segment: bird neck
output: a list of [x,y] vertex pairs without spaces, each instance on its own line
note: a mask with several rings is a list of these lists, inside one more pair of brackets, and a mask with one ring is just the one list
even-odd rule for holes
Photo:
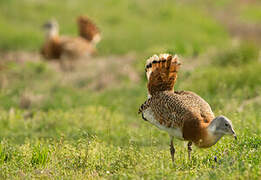
[[208,147],[215,145],[218,141],[222,138],[223,134],[217,133],[208,132],[208,138],[207,136],[205,146]]
[[206,147],[210,147],[214,145],[221,139],[224,134],[216,132],[216,126],[215,124],[211,122],[206,128],[206,134],[207,134],[204,139],[202,139],[201,143],[200,141],[199,147],[203,147],[202,148]]
[[203,148],[207,148],[212,146],[216,144],[218,141],[224,134],[216,132],[216,128],[214,123],[209,123],[207,126],[207,124],[203,127],[202,128],[200,137],[195,141],[194,142],[198,147]]
[[59,30],[56,28],[54,28],[50,30],[46,33],[46,38],[49,39],[55,39],[59,37]]

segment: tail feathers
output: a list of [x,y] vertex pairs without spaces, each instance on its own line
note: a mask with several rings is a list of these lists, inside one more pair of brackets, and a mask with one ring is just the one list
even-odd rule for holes
[[79,16],[77,20],[78,25],[79,35],[88,41],[93,43],[96,44],[101,40],[101,37],[100,32],[97,26],[86,16]]
[[178,59],[177,55],[171,56],[173,55],[167,54],[160,54],[159,56],[155,55],[148,59],[146,65],[145,69],[148,81],[148,90],[150,95],[152,95],[157,92],[162,91],[172,91],[177,77],[177,73],[181,64]]

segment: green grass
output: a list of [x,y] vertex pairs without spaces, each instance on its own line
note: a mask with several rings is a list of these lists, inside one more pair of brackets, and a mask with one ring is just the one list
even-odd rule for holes
[[[260,46],[249,43],[243,43],[238,46],[232,46],[231,39],[223,26],[210,16],[200,4],[194,7],[193,3],[166,0],[162,2],[143,0],[128,1],[104,0],[98,2],[84,1],[66,1],[0,0],[0,51],[22,50],[23,51],[38,50],[43,40],[40,25],[49,18],[55,17],[60,21],[62,33],[76,35],[75,17],[79,14],[88,14],[95,19],[102,30],[104,38],[98,48],[104,60],[96,63],[105,63],[107,56],[119,54],[114,58],[133,51],[137,58],[130,64],[141,79],[134,82],[126,76],[118,74],[118,80],[108,87],[99,90],[91,89],[88,85],[103,78],[103,73],[96,79],[70,79],[75,72],[65,72],[57,71],[52,64],[45,61],[33,61],[22,63],[6,62],[7,69],[0,71],[0,179],[124,179],[261,179],[261,105]],[[181,59],[185,66],[196,61],[199,65],[192,70],[181,68],[175,89],[194,91],[208,101],[216,115],[223,114],[231,119],[238,137],[237,142],[231,137],[224,137],[213,147],[206,149],[193,148],[192,161],[188,161],[186,144],[178,140],[174,141],[176,152],[176,165],[172,166],[169,150],[169,136],[143,120],[137,113],[139,107],[146,99],[146,82],[143,70],[146,57],[154,53],[165,51],[176,52],[182,55]],[[224,0],[214,3],[218,7],[227,6]],[[114,69],[107,69],[114,75],[118,72]],[[206,56],[211,48],[216,51]],[[122,56],[122,63],[127,63]],[[194,61],[189,60],[192,56]],[[216,156],[217,162],[213,161]]]
[[[260,149],[261,145],[260,102],[247,104],[242,111],[238,111],[238,107],[247,100],[259,96],[261,79],[258,75],[261,65],[257,62],[253,62],[246,65],[212,66],[203,67],[188,74],[181,71],[176,89],[183,89],[195,91],[209,102],[216,114],[224,114],[232,120],[238,135],[238,141],[234,141],[231,137],[225,137],[216,145],[208,149],[203,149],[194,148],[192,161],[188,162],[186,149],[181,141],[175,141],[176,151],[176,166],[173,168],[171,163],[168,144],[169,138],[166,133],[160,131],[142,120],[137,114],[137,109],[146,97],[145,80],[134,86],[121,82],[128,87],[110,89],[99,93],[80,88],[58,85],[49,81],[43,87],[42,82],[51,76],[54,82],[57,82],[58,75],[50,70],[46,64],[30,63],[10,70],[7,74],[15,72],[17,78],[34,77],[30,81],[19,83],[10,81],[9,88],[2,89],[1,96],[1,107],[0,136],[1,140],[0,153],[0,166],[2,178],[35,178],[39,177],[44,178],[64,177],[69,178],[138,178],[142,177],[151,179],[166,178],[184,178],[217,179],[221,177],[227,179],[260,179]],[[51,97],[38,106],[32,107],[33,115],[28,118],[23,117],[27,111],[20,108],[18,99],[21,92],[33,84],[36,88],[31,89],[32,94],[42,89],[52,91]],[[38,73],[43,65],[45,70]],[[218,162],[213,161],[216,155]],[[41,83],[36,79],[42,79]]]
[[127,1],[103,0],[97,3],[81,0],[76,2],[59,0],[55,1],[34,1],[24,0],[18,1],[13,0],[9,1],[0,1],[0,34],[2,34],[0,48],[3,49],[14,49],[37,50],[41,47],[44,35],[40,28],[43,23],[49,19],[54,17],[59,21],[62,34],[77,35],[76,16],[83,14],[87,14],[96,21],[102,32],[103,36],[103,40],[98,46],[100,54],[104,55],[113,54],[122,54],[130,52],[151,53],[159,52],[170,49],[174,50],[180,54],[191,54],[203,51],[209,46],[222,46],[227,40],[227,34],[222,27],[203,11],[197,8],[168,0],[163,2],[155,1]]

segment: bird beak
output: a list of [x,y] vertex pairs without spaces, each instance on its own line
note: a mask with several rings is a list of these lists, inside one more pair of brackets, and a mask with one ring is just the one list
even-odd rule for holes
[[237,140],[237,138],[236,134],[234,130],[232,130],[233,135],[235,140]]
[[235,140],[237,140],[237,137],[235,133],[234,135],[233,135]]
[[46,29],[47,28],[47,24],[46,23],[41,26],[42,29]]
[[52,28],[51,27],[52,25],[48,22],[46,22],[46,23],[42,25],[42,29]]

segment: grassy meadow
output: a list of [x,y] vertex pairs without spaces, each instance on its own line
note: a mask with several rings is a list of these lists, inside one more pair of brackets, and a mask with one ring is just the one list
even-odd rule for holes
[[[166,0],[162,1],[150,0],[134,0],[130,1],[118,0],[80,1],[60,0],[0,0],[0,179],[174,179],[261,179],[261,173],[261,50],[261,42],[254,35],[261,25],[260,17],[261,5],[258,1],[221,0],[213,2],[209,0],[193,1]],[[224,137],[213,147],[206,149],[193,148],[192,160],[188,162],[186,142],[174,140],[176,162],[173,168],[169,152],[169,136],[143,120],[137,113],[139,106],[146,100],[147,94],[144,67],[146,58],[154,54],[163,52],[178,53],[183,64],[174,90],[187,90],[195,92],[208,101],[216,115],[222,114],[231,119],[238,137],[237,142],[231,137]],[[50,18],[56,18],[60,24],[60,33],[77,37],[76,16],[87,13],[94,20],[101,30],[103,39],[98,45],[98,55],[79,64],[73,71],[62,71],[57,63],[45,61],[38,53],[45,38],[40,26]],[[228,21],[237,21],[243,28],[246,23],[255,26],[255,30],[243,29],[245,35],[235,32],[233,24],[226,24],[224,18]]]

